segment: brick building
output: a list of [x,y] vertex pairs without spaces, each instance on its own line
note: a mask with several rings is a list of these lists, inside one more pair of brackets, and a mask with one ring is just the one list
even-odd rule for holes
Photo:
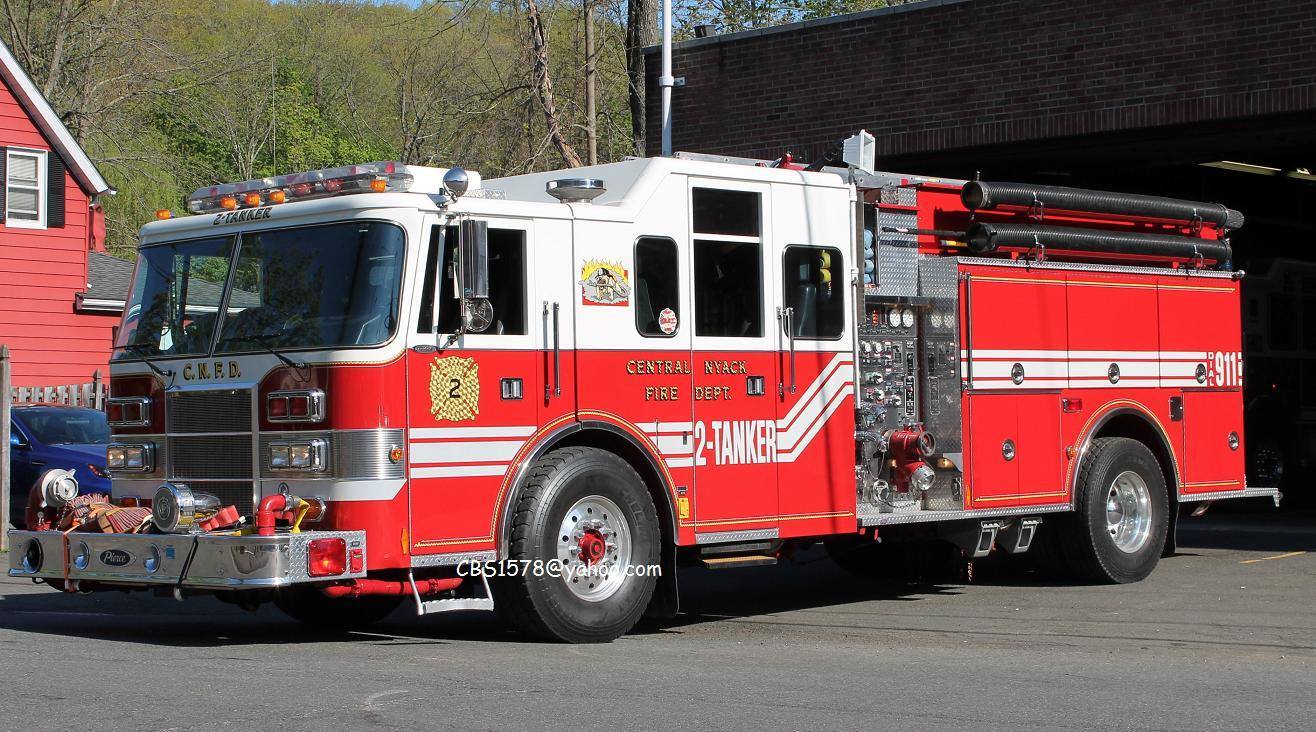
[[[1311,132],[1316,110],[1316,6],[1311,0],[1121,0],[1095,3],[1078,0],[926,0],[908,5],[679,43],[674,54],[674,75],[685,80],[674,92],[674,149],[774,158],[787,148],[805,158],[862,126],[877,136],[879,158],[897,163],[939,163],[972,150],[985,152],[1042,142],[1121,148],[1182,135],[1187,125],[1194,136],[1264,132],[1262,139],[1232,142],[1261,149],[1281,136]],[[648,54],[649,154],[658,154],[658,49]]]

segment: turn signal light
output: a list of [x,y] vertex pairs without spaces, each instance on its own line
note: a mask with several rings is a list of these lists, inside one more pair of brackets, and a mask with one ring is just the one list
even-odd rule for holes
[[376,178],[370,182],[370,187],[373,192],[383,192],[387,190],[387,180],[383,178]]
[[233,210],[237,208],[237,199],[233,196],[224,196],[219,199],[219,207],[226,210]]
[[345,574],[347,567],[347,550],[345,538],[326,538],[310,541],[308,548],[308,576],[315,577],[335,576]]
[[172,218],[172,214],[170,210],[166,209],[159,209],[155,211],[155,218],[158,220],[166,220]]
[[268,195],[268,202],[275,204],[280,204],[286,202],[286,193],[282,190],[273,190]]
[[261,197],[259,193],[256,192],[246,193],[243,199],[246,206],[251,207],[259,206],[261,202]]

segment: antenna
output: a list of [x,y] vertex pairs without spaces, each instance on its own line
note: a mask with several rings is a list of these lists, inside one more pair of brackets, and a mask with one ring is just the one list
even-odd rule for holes
[[278,174],[277,155],[277,110],[275,101],[276,91],[275,58],[273,49],[271,52],[270,66],[271,72],[271,115],[272,137],[272,173]]

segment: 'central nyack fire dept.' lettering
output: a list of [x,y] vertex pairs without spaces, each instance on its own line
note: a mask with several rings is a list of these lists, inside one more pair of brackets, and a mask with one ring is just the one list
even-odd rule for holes
[[707,465],[708,461],[705,451],[711,452],[715,465],[727,465],[769,463],[777,463],[777,426],[774,420],[725,420],[706,423],[701,420],[693,424],[694,448],[694,461],[696,465]]
[[658,375],[681,374],[690,374],[691,370],[688,362],[679,360],[629,360],[626,364],[626,373],[632,375]]

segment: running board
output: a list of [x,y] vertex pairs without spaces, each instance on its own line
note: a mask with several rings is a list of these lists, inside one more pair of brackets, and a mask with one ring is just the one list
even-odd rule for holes
[[720,556],[704,557],[700,559],[700,564],[706,569],[729,569],[754,566],[768,566],[777,564],[777,557],[768,555],[743,555],[739,556]]
[[422,615],[445,612],[473,610],[488,611],[494,611],[494,601],[490,598],[454,598],[423,601],[419,604],[418,614]]
[[495,609],[494,602],[487,578],[481,575],[481,579],[484,587],[485,597],[481,598],[450,598],[431,600],[422,600],[415,582],[414,577],[409,570],[408,579],[412,588],[412,592],[416,607],[417,615],[423,615],[446,612],[463,611],[491,611]]

